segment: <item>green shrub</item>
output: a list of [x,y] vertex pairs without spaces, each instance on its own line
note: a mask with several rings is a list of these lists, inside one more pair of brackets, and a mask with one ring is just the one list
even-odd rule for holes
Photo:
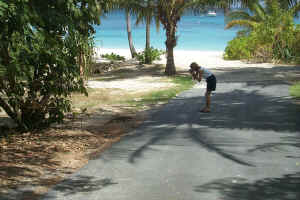
[[[250,20],[247,21],[252,23],[251,29],[246,28],[238,33],[236,37],[229,42],[225,50],[224,59],[245,59],[266,62],[273,61],[289,63],[294,62],[300,62],[300,26],[294,24],[294,16],[292,10],[285,10],[280,7],[279,1],[272,1],[272,4],[268,4],[266,10],[264,17],[259,20],[254,22]],[[238,21],[242,26],[244,21]],[[260,12],[255,16],[260,16]],[[249,24],[248,22],[243,24]]]
[[224,59],[231,60],[235,60],[248,59],[252,58],[252,54],[251,49],[249,46],[249,36],[244,36],[242,37],[237,37],[230,41],[225,49]]
[[125,57],[112,53],[110,54],[108,54],[100,55],[104,58],[106,58],[112,61],[125,61]]
[[293,60],[294,62],[299,64],[300,62],[300,25],[297,25],[295,31],[294,35],[295,35],[294,41],[295,40],[292,46],[292,49],[294,53],[294,57]]
[[160,60],[160,56],[164,54],[164,51],[157,49],[153,49],[155,48],[151,47],[147,49],[146,49],[143,51],[137,54],[137,58],[140,63],[145,64],[151,64],[156,60]]
[[65,113],[71,111],[71,104],[70,97],[73,92],[81,92],[87,94],[82,76],[82,68],[91,56],[88,54],[92,48],[92,44],[88,42],[94,32],[92,24],[99,23],[99,14],[100,8],[97,1],[86,1],[78,0],[60,1],[44,0],[43,3],[36,1],[0,1],[0,8],[0,106],[7,114],[19,127],[23,131],[38,129],[46,127],[53,123],[62,122]]
[[300,98],[300,82],[299,82],[295,84],[290,87],[290,94],[295,97],[298,98]]

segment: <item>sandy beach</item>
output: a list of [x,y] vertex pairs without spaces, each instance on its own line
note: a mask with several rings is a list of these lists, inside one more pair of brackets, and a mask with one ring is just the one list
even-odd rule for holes
[[[252,64],[240,61],[227,61],[222,58],[224,52],[220,51],[200,51],[182,50],[178,50],[174,49],[174,59],[176,68],[181,69],[188,69],[190,63],[195,62],[199,64],[208,68],[232,68],[255,67],[260,67],[267,68],[274,67],[276,64],[266,63],[252,63]],[[113,53],[123,56],[127,59],[131,58],[129,49],[118,49],[100,48],[96,48],[96,58],[100,58],[102,54]],[[166,64],[166,60],[165,56],[162,56],[160,61],[155,61],[155,63],[160,64]],[[140,52],[143,50],[138,50],[136,51]]]

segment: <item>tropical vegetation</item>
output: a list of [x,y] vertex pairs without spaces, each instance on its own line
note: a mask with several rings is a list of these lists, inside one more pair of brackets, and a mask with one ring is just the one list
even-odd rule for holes
[[87,0],[83,1],[79,0],[58,1],[44,0],[43,3],[37,0],[28,1],[24,0],[13,1],[7,0],[2,0],[0,4],[0,72],[0,106],[16,123],[23,130],[31,130],[47,126],[52,123],[62,121],[64,117],[64,113],[70,111],[71,103],[68,98],[72,92],[78,91],[86,94],[83,77],[84,68],[91,57],[93,27],[92,24],[99,24],[99,18],[101,11],[106,10],[108,1]]
[[109,53],[111,54],[104,54],[100,56],[104,58],[105,58],[112,61],[125,61],[125,57],[114,53]]
[[[300,26],[294,24],[293,18],[297,15],[300,7],[298,0],[266,0],[262,1],[256,0],[83,0],[62,0],[58,1],[44,0],[42,4],[37,0],[1,0],[0,6],[0,106],[16,123],[23,130],[30,130],[47,126],[55,122],[62,122],[65,113],[71,110],[70,95],[74,92],[79,92],[87,94],[84,83],[86,73],[92,60],[93,48],[93,24],[100,24],[100,15],[113,9],[125,9],[129,41],[133,56],[138,56],[143,63],[150,63],[161,55],[161,51],[151,48],[149,24],[154,20],[157,25],[161,24],[165,31],[166,37],[166,56],[167,60],[165,74],[171,77],[177,73],[174,62],[174,49],[177,44],[177,29],[178,23],[185,12],[193,12],[197,13],[208,8],[215,7],[223,8],[229,13],[227,28],[239,26],[243,28],[235,39],[231,41],[226,49],[225,57],[229,59],[251,59],[276,60],[288,62],[300,62]],[[143,20],[147,26],[145,51],[137,55],[132,43],[130,22],[130,15],[135,15],[138,23]],[[249,8],[249,11],[237,11],[229,12],[232,5],[238,5],[243,8]]]
[[132,58],[136,57],[137,53],[137,52],[134,46],[132,35],[131,18],[131,16],[136,7],[137,6],[138,6],[137,2],[131,0],[125,1],[127,0],[117,0],[114,2],[115,6],[114,5],[113,9],[122,10],[125,12],[125,16],[126,24],[127,35],[129,46],[130,51],[131,55]]
[[135,13],[137,17],[136,24],[137,25],[141,23],[145,23],[146,25],[146,38],[145,51],[144,49],[145,54],[143,55],[145,55],[143,63],[147,64],[151,64],[153,60],[153,57],[151,57],[153,50],[150,43],[150,26],[153,21],[155,21],[156,26],[156,30],[159,31],[160,25],[158,17],[156,16],[154,3],[152,1],[148,0],[149,1],[144,1],[136,8],[138,8]]
[[237,37],[230,41],[226,48],[224,57],[227,59],[244,59],[265,62],[300,62],[300,25],[295,24],[294,19],[300,9],[300,3],[296,1],[292,2],[277,0],[265,0],[264,2],[256,0],[251,2],[248,6],[249,10],[238,10],[229,13],[227,17],[228,22],[226,26],[227,29],[234,27],[241,27],[242,29],[237,36]]
[[148,47],[150,48],[145,48],[145,50],[141,52],[140,51],[137,55],[138,62],[139,60],[141,64],[151,64],[156,60],[160,60],[162,55],[166,52],[163,51],[158,49],[156,49],[152,47]]
[[298,82],[296,83],[290,87],[290,92],[291,96],[293,96],[297,98],[300,98],[300,82]]

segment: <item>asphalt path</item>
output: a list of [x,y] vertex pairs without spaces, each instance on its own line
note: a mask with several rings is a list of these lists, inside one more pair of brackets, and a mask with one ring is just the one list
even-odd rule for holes
[[[289,68],[281,69],[276,72],[263,69],[221,70],[215,70],[218,79],[217,90],[212,97],[212,112],[207,114],[198,112],[204,104],[204,96],[205,88],[200,85],[183,93],[155,112],[141,126],[93,160],[80,170],[55,187],[41,199],[46,200],[300,200],[300,108],[290,96],[288,90],[289,84],[282,74]],[[298,69],[291,75],[300,74]]]

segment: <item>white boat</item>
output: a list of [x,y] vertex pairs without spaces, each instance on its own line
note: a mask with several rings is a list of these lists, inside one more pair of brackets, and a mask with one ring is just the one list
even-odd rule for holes
[[215,11],[208,11],[207,16],[215,17],[217,15]]

